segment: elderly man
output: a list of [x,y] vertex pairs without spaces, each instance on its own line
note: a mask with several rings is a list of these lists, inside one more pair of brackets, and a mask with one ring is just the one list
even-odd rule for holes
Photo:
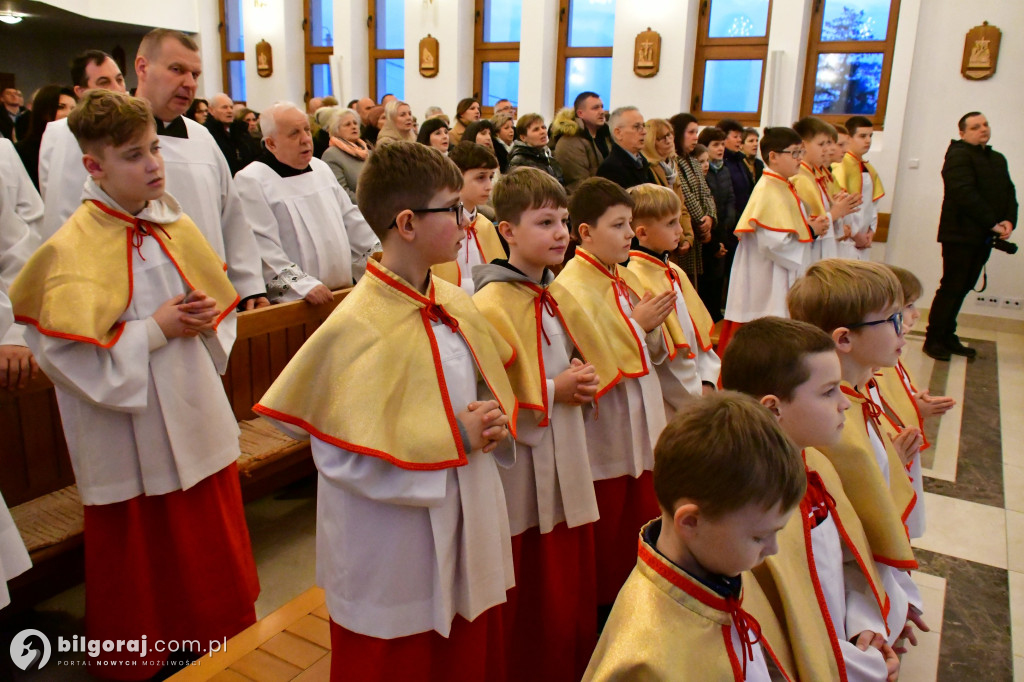
[[224,156],[233,176],[253,159],[243,136],[248,136],[247,123],[237,121],[234,116],[234,104],[230,97],[224,93],[218,93],[209,99],[209,115],[205,124]]
[[[88,176],[82,162],[82,152],[68,126],[67,117],[48,123],[41,141],[39,160],[39,191],[46,205],[39,230],[41,239],[45,240],[60,228],[81,203],[82,189]],[[110,55],[99,50],[88,50],[75,57],[71,64],[71,80],[76,96],[80,98],[89,90],[100,88],[126,93],[125,80],[117,64]]]
[[598,168],[609,154],[612,143],[610,130],[606,122],[606,115],[603,102],[597,93],[588,91],[577,96],[574,102],[575,120],[553,125],[552,136],[554,140],[554,155],[563,170],[567,192],[571,194],[581,182],[597,174]]
[[952,354],[974,357],[977,351],[962,344],[956,334],[956,320],[965,297],[977,281],[994,247],[1004,250],[1008,247],[1003,241],[1009,238],[1017,221],[1018,204],[1005,157],[988,146],[992,132],[985,116],[979,112],[969,112],[958,121],[960,140],[952,140],[946,152],[942,173],[944,192],[938,235],[942,248],[943,272],[939,287],[931,305],[924,349],[925,353],[937,360],[949,361]]
[[313,144],[307,115],[293,103],[279,101],[261,113],[261,126],[266,150],[261,157],[241,171],[235,178],[245,211],[261,249],[265,278],[271,299],[275,301],[305,300],[314,305],[332,301],[331,290],[349,286],[364,273],[368,259],[381,245],[361,214],[338,183],[328,166],[313,155]]
[[627,106],[619,108],[612,112],[609,124],[614,142],[608,155],[600,165],[596,175],[613,181],[625,189],[641,184],[657,182],[647,160],[641,153],[646,137],[646,130],[643,116],[636,107]]

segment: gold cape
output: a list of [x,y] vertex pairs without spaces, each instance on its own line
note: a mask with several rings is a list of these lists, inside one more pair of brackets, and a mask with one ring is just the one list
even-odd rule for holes
[[885,193],[881,180],[873,166],[868,161],[863,161],[848,151],[834,168],[835,179],[838,184],[849,193],[855,195],[861,195],[863,180],[861,166],[862,162],[872,181],[872,200],[876,201],[883,197]]
[[433,276],[425,296],[378,262],[370,260],[364,277],[314,334],[303,345],[253,410],[262,416],[297,426],[318,438],[346,450],[380,458],[399,467],[412,470],[435,470],[465,465],[467,456],[456,421],[456,413],[466,408],[450,402],[431,321],[438,318],[462,336],[485,383],[510,419],[510,431],[515,432],[515,399],[504,370],[502,354],[511,362],[513,350],[495,333],[463,290]]
[[921,450],[927,449],[931,445],[924,437],[924,425],[923,420],[912,392],[908,390],[907,385],[914,386],[907,372],[899,360],[896,366],[888,368],[882,368],[876,372],[873,380],[877,385],[885,410],[895,415],[899,423],[894,425],[889,419],[883,420],[883,427],[893,436],[897,435],[902,427],[912,426],[920,428],[924,441]]
[[790,179],[791,183],[795,188],[799,198],[804,204],[810,217],[822,216],[827,212],[821,197],[821,188],[814,170],[805,163],[801,163],[798,173]]
[[739,220],[735,229],[735,233],[752,233],[756,230],[752,222],[758,227],[772,231],[792,233],[803,243],[809,243],[814,240],[813,233],[801,210],[800,200],[795,188],[786,178],[766,169],[751,194],[750,199]]
[[[516,353],[512,361],[506,368],[520,410],[540,411],[541,415],[539,426],[547,426],[549,412],[546,371],[544,366],[542,344],[546,342],[542,330],[542,317],[545,306],[559,319],[580,355],[586,360],[563,318],[557,302],[546,287],[532,283],[516,281],[490,283],[475,293],[472,301]],[[585,332],[595,343],[599,341],[595,330],[589,328]]]
[[[752,571],[788,632],[790,642],[800,642],[793,650],[800,680],[847,680],[845,664],[816,569],[811,537],[813,510],[810,496],[806,495],[777,538],[779,550]],[[825,456],[813,449],[807,449],[803,452],[808,476],[808,490],[819,481],[825,492],[829,510],[845,549],[853,555],[872,590],[884,623],[889,611],[889,600],[872,557],[869,543],[854,509],[844,491],[838,474]]]
[[620,591],[583,679],[587,681],[610,680],[691,680],[700,681],[744,680],[740,652],[734,653],[731,644],[732,610],[734,606],[756,619],[761,631],[761,642],[766,660],[772,660],[788,680],[797,680],[789,643],[765,596],[750,573],[744,573],[739,603],[722,597],[698,582],[668,560],[644,540],[642,530],[637,564]]
[[[618,289],[625,286],[627,298],[631,292],[636,297],[644,290],[636,275],[617,264],[611,272],[586,250],[578,247],[573,258],[566,264],[549,288],[559,305],[567,329],[580,348],[584,357],[595,367],[600,383],[595,399],[606,393],[624,377],[635,378],[647,375],[650,370],[641,340],[638,336],[627,311],[621,309],[618,297]],[[596,328],[596,335],[586,333],[589,328]]]
[[831,448],[820,448],[839,474],[843,488],[857,513],[869,541],[875,560],[892,567],[909,570],[917,568],[905,523],[916,501],[916,496],[901,462],[884,432],[879,434],[888,455],[890,486],[886,484],[878,465],[867,429],[877,427],[877,417],[869,420],[865,413],[879,409],[846,381],[840,386],[853,406],[846,414],[846,422],[839,442]]
[[[637,276],[644,288],[655,294],[673,290],[674,282],[679,285],[686,307],[686,312],[689,316],[702,350],[706,352],[712,348],[711,333],[715,324],[684,271],[674,263],[663,261],[642,251],[631,250],[628,270]],[[675,359],[678,349],[684,349],[689,357],[693,357],[678,318],[680,311],[675,310],[668,317],[664,323],[666,343],[671,359]]]
[[108,349],[116,343],[124,329],[124,321],[118,321],[131,302],[133,294],[132,243],[152,236],[170,259],[189,290],[200,290],[215,300],[221,313],[215,322],[215,327],[234,310],[240,299],[226,275],[227,266],[217,255],[191,219],[184,215],[169,224],[158,224],[121,213],[93,199],[82,203],[63,226],[31,256],[9,290],[16,321],[35,326],[42,335],[89,343]]
[[[476,218],[466,227],[466,240],[473,240],[480,252],[484,263],[489,263],[496,259],[508,258],[499,238],[497,230],[492,222],[486,217],[477,212]],[[461,286],[462,275],[460,263],[456,260],[432,266],[431,271],[433,275],[457,286]]]

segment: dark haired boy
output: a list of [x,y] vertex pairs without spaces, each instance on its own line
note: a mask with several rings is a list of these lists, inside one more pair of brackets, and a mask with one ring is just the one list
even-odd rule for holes
[[765,128],[760,149],[768,167],[755,187],[745,210],[738,220],[735,232],[739,238],[730,278],[723,326],[720,334],[718,353],[723,354],[731,336],[740,325],[754,319],[769,315],[787,317],[786,294],[810,263],[812,242],[830,228],[826,215],[809,220],[789,178],[796,175],[803,153],[801,137],[790,127]]
[[[593,523],[599,518],[587,449],[584,412],[598,389],[599,380],[592,364],[588,364],[562,316],[558,300],[548,291],[554,276],[550,268],[560,265],[569,240],[567,201],[564,189],[554,178],[536,168],[519,168],[502,177],[495,187],[494,204],[502,218],[498,227],[509,246],[510,257],[474,268],[474,303],[516,352],[507,372],[518,402],[516,464],[501,473],[507,504],[517,582],[505,607],[510,680],[576,680],[582,675],[597,638]],[[574,334],[595,337],[597,331],[575,319]]]
[[[550,287],[570,331],[587,361],[595,366],[600,382],[595,398],[599,403],[596,418],[587,422],[587,447],[601,519],[594,525],[599,605],[610,605],[633,565],[631,559],[639,527],[658,513],[650,476],[653,465],[653,446],[666,421],[660,382],[652,366],[668,357],[661,326],[676,303],[672,290],[655,295],[647,292],[634,274],[618,263],[626,262],[634,233],[631,227],[633,201],[628,193],[613,181],[598,177],[584,181],[570,199],[569,211],[578,248]],[[595,339],[576,332],[586,321],[598,330]]]
[[835,178],[839,186],[849,194],[862,197],[863,201],[860,211],[850,215],[849,223],[851,234],[850,239],[838,242],[838,255],[843,258],[868,259],[868,255],[878,220],[878,205],[885,192],[882,182],[873,166],[864,158],[871,148],[873,132],[873,123],[867,117],[857,115],[848,119],[845,124],[849,134],[849,144],[845,153],[834,170]]
[[583,680],[741,680],[767,682],[772,667],[787,680],[797,680],[790,647],[766,596],[748,571],[778,550],[777,537],[803,497],[807,481],[799,454],[770,412],[752,398],[731,392],[721,392],[686,405],[661,434],[655,452],[654,484],[661,514],[642,528],[636,565],[618,596]]
[[360,210],[384,246],[380,263],[371,260],[359,283],[297,354],[253,410],[287,429],[309,435],[318,472],[317,571],[331,617],[332,679],[372,680],[503,679],[505,666],[501,606],[514,583],[508,517],[496,460],[511,465],[513,443],[508,437],[516,402],[503,367],[513,354],[460,288],[430,275],[430,267],[454,259],[464,238],[460,170],[436,149],[402,140],[381,148],[367,161],[356,192]]
[[462,173],[463,181],[460,196],[463,206],[462,224],[467,234],[455,260],[436,265],[431,269],[434,275],[461,288],[472,297],[475,290],[472,270],[476,266],[505,258],[506,254],[494,225],[487,217],[478,212],[478,207],[487,204],[491,195],[495,173],[498,167],[498,161],[493,152],[484,146],[474,142],[464,141],[450,149],[449,157]]

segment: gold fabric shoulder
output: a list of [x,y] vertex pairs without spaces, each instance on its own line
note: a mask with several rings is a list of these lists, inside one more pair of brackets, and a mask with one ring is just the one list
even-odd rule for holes
[[797,194],[806,207],[808,215],[812,217],[826,215],[826,210],[822,201],[820,187],[812,170],[802,163],[798,173],[789,180],[797,190]]
[[[489,263],[496,259],[508,258],[498,236],[497,230],[493,223],[484,216],[478,213],[474,221],[476,238],[481,250],[484,262]],[[459,262],[453,260],[432,266],[431,271],[434,276],[457,286],[461,285],[462,274]],[[465,239],[470,240],[474,238],[472,231],[468,230]]]
[[[863,178],[860,166],[861,161],[850,152],[846,152],[840,162],[832,167],[837,184],[851,194],[858,195],[862,193]],[[876,201],[886,195],[881,180],[873,166],[868,162],[863,163],[873,183],[872,192],[872,201]]]
[[804,218],[796,192],[788,180],[766,170],[752,191],[749,201],[738,221],[735,232],[740,233],[752,233],[758,228],[779,232],[793,233],[799,241],[809,243],[813,241],[811,229]]
[[[683,270],[671,262],[665,263],[643,252],[630,251],[631,258],[628,267],[629,271],[635,274],[645,289],[657,294],[673,289],[672,278],[679,283],[686,309],[696,334],[701,350],[708,351],[712,348],[711,336],[714,325],[713,319]],[[671,341],[668,348],[681,348],[688,345],[681,327],[676,317],[681,312],[677,310],[666,319],[665,327]]]

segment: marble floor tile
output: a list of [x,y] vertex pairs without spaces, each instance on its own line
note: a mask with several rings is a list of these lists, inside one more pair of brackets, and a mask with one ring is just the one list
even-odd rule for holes
[[923,604],[923,611],[925,620],[933,633],[941,633],[942,629],[945,594],[945,579],[940,579],[943,583],[941,587],[937,588],[921,582],[920,578],[921,574],[914,572],[914,580],[921,593]]
[[1009,570],[1017,572],[1024,572],[1024,513],[1013,511],[1006,511],[1006,520],[1008,559],[1007,566]]
[[1024,656],[1016,656],[1014,659],[1014,682],[1024,682]]
[[917,633],[918,643],[917,647],[910,647],[907,653],[902,656],[899,678],[899,682],[934,682],[937,677],[939,661],[941,635],[937,632]]
[[1011,613],[1011,629],[1013,653],[1017,657],[1024,657],[1024,574],[1010,571],[1008,575]]
[[957,404],[938,420],[938,429],[931,453],[925,452],[923,456],[930,454],[930,461],[926,458],[922,463],[928,465],[923,471],[925,476],[946,481],[956,481],[957,464],[960,445],[960,437],[964,403],[964,397],[967,369],[967,363],[964,358],[956,357],[948,364],[948,374],[944,388],[931,387],[932,395],[946,395],[955,399]]
[[940,553],[999,568],[1007,569],[1006,522],[1006,512],[1002,509],[924,492],[928,529],[924,536],[913,541],[913,546],[934,552]]
[[[1004,484],[1005,508],[1013,511],[1024,512],[1024,466],[1020,466],[1004,462]],[[1018,443],[1017,447],[1021,447]]]

